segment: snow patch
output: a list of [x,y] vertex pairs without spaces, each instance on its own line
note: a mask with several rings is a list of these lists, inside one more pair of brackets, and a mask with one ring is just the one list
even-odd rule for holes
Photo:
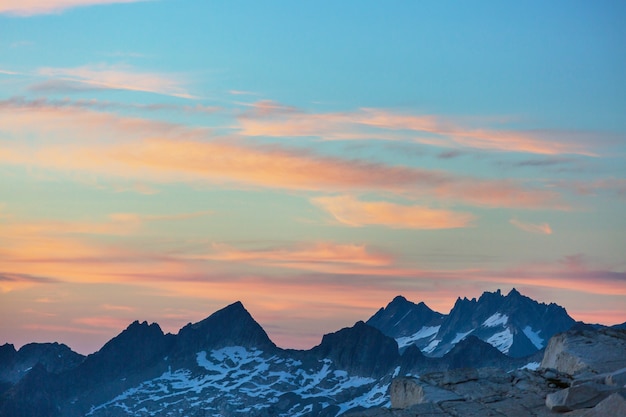
[[510,348],[513,343],[513,335],[511,331],[507,327],[504,331],[496,333],[486,340],[490,344],[495,347],[503,353],[508,353]]
[[396,339],[399,348],[403,348],[412,344],[421,339],[422,339],[434,336],[439,330],[441,326],[424,326],[417,332],[410,336],[402,337]]
[[523,369],[525,369],[533,371],[537,370],[540,366],[540,363],[538,362],[530,362],[519,369],[525,370]]
[[456,337],[451,341],[451,344],[454,345],[458,343],[458,342],[462,340],[468,335],[473,332],[473,329],[469,331],[464,333],[457,333]]
[[226,403],[240,416],[262,413],[277,402],[284,393],[289,392],[298,396],[287,411],[276,416],[306,416],[312,412],[312,402],[324,405],[336,404],[342,413],[357,406],[369,408],[389,405],[388,389],[390,378],[379,380],[367,377],[352,376],[343,370],[335,369],[331,360],[325,359],[312,364],[304,369],[301,361],[290,358],[269,355],[260,350],[234,346],[207,352],[197,352],[196,359],[199,368],[170,370],[160,376],[127,390],[110,401],[92,408],[88,415],[101,417],[121,411],[129,415],[171,415],[182,407],[192,415],[194,410],[202,410],[211,415],[220,415],[220,408]]
[[398,326],[400,323],[401,322],[411,313],[411,310],[408,311],[408,312],[404,314],[405,315],[401,317],[403,318],[401,318],[395,323],[393,327]]
[[507,324],[508,320],[508,316],[500,313],[495,313],[484,321],[483,324],[484,327],[490,327],[503,326]]
[[428,345],[421,350],[426,353],[431,353],[434,351],[441,341],[436,339],[432,341],[431,341]]
[[537,349],[542,349],[544,346],[544,339],[539,336],[539,331],[535,332],[530,326],[526,326],[523,330],[523,332],[526,336]]

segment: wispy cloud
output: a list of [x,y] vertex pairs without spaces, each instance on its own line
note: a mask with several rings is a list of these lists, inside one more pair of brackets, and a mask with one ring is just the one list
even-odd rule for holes
[[[571,136],[581,136],[580,132],[573,133],[554,131],[529,131],[500,128],[474,127],[454,118],[438,115],[407,114],[374,108],[363,108],[356,111],[320,113],[309,113],[273,102],[262,101],[254,104],[253,111],[243,113],[239,119],[242,134],[252,136],[291,137],[314,137],[326,140],[345,140],[368,139],[401,140],[446,148],[471,149],[551,155],[572,154],[594,156],[593,147],[598,145],[590,138],[583,137],[571,141]],[[444,157],[457,155],[449,153],[443,153]]]
[[[189,94],[181,77],[168,74],[141,71],[126,65],[109,65],[101,64],[70,68],[41,68],[37,71],[40,76],[49,77],[53,79],[36,85],[31,89],[42,91],[62,91],[66,89],[80,89],[85,87],[99,89],[109,89],[145,92],[190,99],[197,98]],[[72,84],[79,84],[73,87]]]
[[122,305],[102,304],[101,308],[108,311],[113,311],[132,312],[136,311],[136,308],[130,306]]
[[[40,275],[34,275],[26,273],[4,272],[0,272],[0,294],[5,293],[19,289],[30,287],[34,285],[57,283],[61,280]],[[1,267],[8,267],[8,265],[4,265],[0,262]]]
[[0,69],[0,74],[9,75],[21,75],[18,73],[13,71],[5,70]]
[[0,120],[7,139],[29,136],[35,140],[27,142],[12,142],[11,147],[0,147],[0,162],[70,172],[87,172],[108,177],[167,183],[185,181],[202,181],[227,187],[255,186],[306,191],[357,192],[379,191],[435,200],[441,199],[484,207],[549,208],[562,208],[559,194],[551,190],[531,188],[517,181],[483,179],[456,175],[440,171],[320,155],[310,150],[280,146],[261,146],[232,137],[225,138],[213,137],[205,130],[145,119],[125,117],[75,107],[51,106],[46,102],[21,102],[17,100],[0,101]]
[[259,265],[326,272],[349,269],[356,266],[376,268],[389,265],[393,260],[389,255],[373,252],[367,249],[365,245],[347,244],[339,244],[331,242],[317,242],[315,243],[303,243],[293,246],[275,247],[260,249],[241,249],[227,244],[213,244],[211,252],[204,255],[190,257],[194,259],[200,259],[230,262],[241,262]]
[[90,317],[82,317],[72,320],[72,322],[77,324],[84,325],[95,328],[105,328],[119,330],[123,329],[129,325],[130,320],[123,318],[107,316],[94,316]]
[[515,218],[509,219],[509,223],[523,231],[531,233],[536,233],[540,234],[551,235],[553,232],[549,224],[547,223],[536,224],[523,222]]
[[343,224],[356,227],[368,225],[377,225],[395,228],[422,229],[443,229],[469,227],[474,219],[474,215],[467,213],[462,213],[413,205],[409,206],[396,204],[382,201],[370,202],[360,201],[351,196],[318,197],[311,199],[312,203],[331,214],[336,220]]
[[20,16],[30,16],[40,14],[44,14],[57,13],[67,9],[76,7],[109,4],[130,3],[149,0],[21,0],[17,1],[13,0],[0,0],[0,14],[6,14]]

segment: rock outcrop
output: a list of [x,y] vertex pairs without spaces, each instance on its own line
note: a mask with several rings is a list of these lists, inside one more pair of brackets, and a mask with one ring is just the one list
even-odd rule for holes
[[553,368],[572,375],[585,373],[591,375],[612,372],[626,367],[626,330],[606,328],[598,330],[586,329],[577,329],[555,335],[550,341],[545,352],[541,367],[546,368]]
[[407,376],[395,378],[390,386],[391,408],[349,413],[345,417],[384,417],[426,416],[430,417],[475,416],[546,417],[561,414],[570,417],[626,417],[626,331],[614,329],[579,328],[555,336],[550,342],[542,363],[543,367],[536,370],[520,369],[508,372],[498,368],[463,368],[427,373],[418,377]]
[[618,392],[619,388],[602,384],[592,383],[584,383],[586,384],[575,385],[547,395],[546,398],[546,407],[552,411],[559,412],[565,412],[585,408],[590,408],[595,406],[610,395]]
[[349,413],[345,417],[374,417],[391,416],[395,417],[414,416],[443,417],[462,416],[466,417],[481,416],[504,416],[519,417],[534,416],[545,417],[553,415],[544,405],[545,392],[555,392],[558,388],[550,388],[552,374],[546,375],[542,372],[520,370],[509,373],[496,368],[484,368],[478,369],[467,368],[448,371],[430,373],[417,378],[397,377],[392,383],[390,391],[392,409],[369,410],[365,412]]

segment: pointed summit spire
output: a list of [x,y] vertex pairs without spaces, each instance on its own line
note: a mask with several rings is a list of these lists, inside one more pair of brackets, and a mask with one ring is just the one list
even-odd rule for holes
[[196,351],[221,347],[234,346],[255,347],[264,350],[271,350],[277,347],[269,338],[264,330],[253,318],[240,301],[236,301],[211,315],[202,321],[188,325],[181,329],[178,335],[178,346],[182,349],[190,349]]

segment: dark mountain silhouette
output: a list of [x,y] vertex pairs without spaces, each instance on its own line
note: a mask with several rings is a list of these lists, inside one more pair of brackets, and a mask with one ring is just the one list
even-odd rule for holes
[[503,353],[513,357],[522,357],[530,355],[544,348],[551,335],[570,329],[576,323],[567,313],[565,309],[555,304],[540,303],[520,294],[516,289],[512,289],[505,297],[500,291],[483,293],[479,299],[458,298],[449,314],[443,315],[433,312],[424,303],[414,304],[401,297],[397,297],[385,308],[379,311],[367,322],[396,339],[401,349],[414,344],[428,356],[441,357],[451,350],[458,343],[469,335],[473,335],[495,347]]
[[527,351],[537,352],[539,341],[547,341],[549,333],[572,325],[573,321],[560,306],[537,303],[513,290],[505,297],[499,292],[483,294],[478,300],[458,299],[450,314],[444,315],[433,311],[423,303],[415,304],[399,296],[368,320],[323,336],[321,344],[309,350],[287,350],[277,347],[240,302],[233,303],[196,323],[186,325],[176,335],[164,334],[158,324],[135,321],[95,353],[85,357],[60,344],[29,344],[16,351],[12,345],[0,346],[0,417],[106,417],[117,417],[135,415],[235,415],[266,416],[274,415],[305,416],[311,415],[332,416],[356,407],[384,405],[391,377],[400,373],[412,374],[466,367],[494,366],[510,370],[521,367],[537,357],[511,358]]

